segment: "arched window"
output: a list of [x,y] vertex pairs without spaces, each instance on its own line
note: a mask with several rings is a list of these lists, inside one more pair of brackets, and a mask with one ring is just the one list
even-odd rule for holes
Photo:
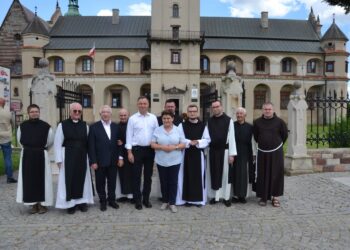
[[82,104],[83,108],[91,108],[92,106],[92,94],[93,92],[91,87],[87,85],[80,85],[80,87],[79,87],[82,94]]
[[280,109],[283,110],[287,109],[288,104],[290,99],[290,95],[292,91],[293,88],[292,85],[286,85],[282,87],[280,91]]
[[144,96],[147,97],[148,101],[149,99],[149,104],[151,104],[151,85],[149,84],[143,84],[140,89],[140,96]]
[[254,109],[261,109],[263,104],[268,101],[269,89],[266,85],[262,84],[260,84],[256,86],[254,90]]
[[173,17],[179,17],[179,8],[178,4],[174,4],[172,9],[173,11]]
[[318,68],[316,68],[317,64],[317,61],[314,59],[310,60],[307,62],[307,73],[316,73],[316,69]]
[[204,56],[203,55],[200,59],[200,64],[201,72],[204,73],[209,73],[210,71],[210,63],[208,57]]

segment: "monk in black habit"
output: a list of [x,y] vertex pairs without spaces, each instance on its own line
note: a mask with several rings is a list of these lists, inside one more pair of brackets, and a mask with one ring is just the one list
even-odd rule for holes
[[245,121],[246,114],[246,110],[240,106],[236,111],[236,115],[237,121],[234,122],[235,136],[236,145],[237,149],[237,155],[233,164],[230,175],[230,181],[233,186],[233,194],[232,203],[246,203],[245,197],[247,196],[248,184],[252,184],[255,180],[255,168],[253,164],[252,135],[253,137],[253,126]]
[[[125,165],[121,166],[118,165],[118,174],[120,185],[120,193],[122,194],[117,194],[118,202],[122,202],[129,201],[131,202],[132,192],[132,166],[128,160],[127,153],[127,149],[125,148],[126,138],[126,133],[127,125],[129,114],[127,110],[122,108],[119,112],[119,121],[120,119],[119,126],[120,139],[117,144],[121,146],[121,156],[122,156],[124,160],[124,164]],[[123,197],[118,197],[121,195]]]
[[253,126],[253,131],[255,140],[258,144],[257,159],[257,187],[256,194],[260,199],[259,204],[265,207],[267,200],[271,200],[274,207],[280,207],[280,203],[277,197],[282,196],[284,189],[284,162],[283,145],[287,139],[288,135],[288,130],[286,124],[283,120],[276,116],[273,109],[273,103],[268,102],[263,105],[263,113],[262,117],[255,120]]
[[184,151],[184,156],[183,163],[180,168],[179,175],[178,191],[176,201],[176,205],[181,205],[185,204],[188,206],[195,205],[199,207],[205,205],[207,199],[207,195],[205,181],[205,166],[204,149],[209,145],[210,141],[209,133],[204,123],[198,119],[198,106],[192,104],[187,107],[188,120],[179,125],[179,129],[183,130],[186,141],[186,147]]
[[17,202],[33,206],[29,212],[33,214],[37,213],[41,214],[47,212],[47,206],[51,206],[53,203],[51,168],[48,157],[47,148],[53,143],[53,134],[49,124],[39,119],[40,115],[40,108],[35,104],[30,104],[27,109],[29,119],[23,122],[18,129],[17,134],[18,141],[22,147],[22,151],[20,163],[17,196]]

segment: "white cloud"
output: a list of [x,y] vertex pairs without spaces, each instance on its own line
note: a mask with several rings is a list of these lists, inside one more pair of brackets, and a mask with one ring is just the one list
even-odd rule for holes
[[107,9],[104,9],[100,10],[97,14],[97,16],[112,16],[112,10]]
[[263,0],[247,0],[243,1],[239,0],[220,0],[220,2],[229,4],[230,5],[231,16],[238,17],[250,17],[259,16],[262,11],[268,11],[270,17],[281,17],[285,16],[289,12],[298,10],[299,8],[297,0],[267,0],[269,1]]
[[138,16],[150,16],[151,14],[151,5],[149,4],[143,3],[139,3],[137,4],[133,4],[129,6],[128,7],[129,11],[129,15]]

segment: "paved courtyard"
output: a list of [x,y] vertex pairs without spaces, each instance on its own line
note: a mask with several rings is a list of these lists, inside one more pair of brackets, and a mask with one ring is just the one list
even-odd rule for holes
[[[135,210],[131,204],[121,204],[120,209],[116,210],[109,207],[106,212],[101,213],[97,204],[90,206],[89,211],[85,213],[77,212],[73,215],[68,215],[63,210],[51,209],[45,215],[28,215],[28,208],[15,202],[16,185],[5,183],[5,177],[0,177],[0,249],[350,249],[350,172],[343,173],[327,173],[297,176],[285,178],[285,195],[281,200],[281,208],[273,208],[270,203],[265,207],[260,207],[257,203],[257,199],[252,196],[245,205],[234,205],[228,209],[223,204],[209,205],[201,208],[193,207],[180,207],[177,214],[173,214],[169,211],[159,211],[160,203],[154,195],[151,200],[153,204],[153,209]],[[159,185],[155,176],[154,186]]]

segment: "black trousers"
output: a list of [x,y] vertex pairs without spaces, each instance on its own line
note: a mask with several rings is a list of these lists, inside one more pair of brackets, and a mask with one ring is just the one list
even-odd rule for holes
[[[100,202],[103,203],[107,202],[107,200],[111,202],[116,200],[115,193],[116,187],[117,167],[113,165],[112,166],[104,167],[99,166],[95,171],[96,185],[96,189],[99,196]],[[106,179],[107,181],[108,198],[106,195]]]
[[[150,196],[152,181],[154,158],[155,153],[153,149],[149,146],[145,147],[139,146],[132,146],[132,152],[134,156],[134,164],[132,165],[133,187],[133,197],[136,203],[141,203],[141,199],[148,201]],[[141,182],[142,166],[144,173],[144,179],[142,195],[141,194]]]
[[178,175],[180,167],[180,164],[167,167],[163,167],[163,166],[157,164],[160,181],[161,186],[162,200],[164,203],[168,203],[171,205],[175,205],[176,201],[178,182]]

